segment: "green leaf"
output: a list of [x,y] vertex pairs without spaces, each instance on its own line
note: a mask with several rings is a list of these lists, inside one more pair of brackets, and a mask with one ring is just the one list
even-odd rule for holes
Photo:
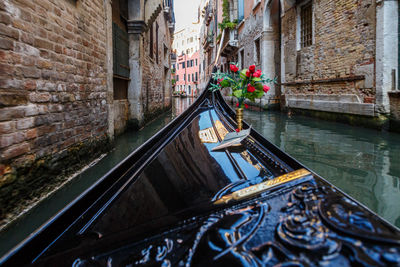
[[235,90],[234,92],[233,90],[233,95],[238,98],[240,98],[242,95],[242,91],[240,90]]
[[259,90],[263,90],[263,84],[259,83],[256,83],[255,86],[256,89]]
[[221,87],[229,87],[230,85],[229,81],[228,80],[224,80],[220,82]]
[[252,80],[255,82],[260,82],[261,80],[261,79],[257,77],[253,77]]
[[245,79],[248,77],[246,75],[247,69],[243,69],[240,73],[240,78]]
[[257,90],[253,93],[255,93],[255,98],[260,98],[264,95],[264,91],[263,90],[259,91],[261,90]]

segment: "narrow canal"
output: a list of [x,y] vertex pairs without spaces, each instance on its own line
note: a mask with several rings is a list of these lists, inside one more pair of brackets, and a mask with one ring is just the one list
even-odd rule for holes
[[[383,132],[300,116],[292,116],[278,112],[261,112],[246,110],[244,116],[246,121],[273,143],[311,169],[353,197],[361,202],[399,228],[400,226],[400,134]],[[96,164],[80,174],[72,181],[48,199],[44,201],[26,215],[0,234],[0,256],[17,244],[57,212],[81,193],[109,170],[189,106],[194,101],[190,98],[183,99],[174,98],[173,109],[155,120],[139,132],[128,132],[118,137],[115,142],[115,149]]]

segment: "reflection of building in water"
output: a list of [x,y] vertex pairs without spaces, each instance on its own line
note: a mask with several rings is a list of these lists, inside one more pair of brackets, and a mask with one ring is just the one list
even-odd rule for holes
[[210,127],[199,131],[199,137],[202,143],[217,143],[218,141],[218,139],[213,128],[214,127]]
[[[202,143],[217,143],[218,141],[218,139],[214,129],[214,127],[210,127],[199,131],[199,137]],[[216,128],[218,133],[221,138],[222,141],[226,135],[226,134],[230,133],[228,131],[221,122],[222,121],[216,120],[214,124],[215,128]]]
[[253,158],[252,160],[252,156],[246,151],[244,151],[240,153],[240,154],[243,159],[250,164],[255,168],[260,171],[264,169],[264,167],[258,162],[259,161]]
[[173,105],[172,112],[174,117],[176,117],[183,113],[194,101],[194,99],[192,98],[173,98]]

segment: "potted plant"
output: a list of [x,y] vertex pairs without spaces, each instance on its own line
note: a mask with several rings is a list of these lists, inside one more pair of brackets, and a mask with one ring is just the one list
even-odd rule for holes
[[270,88],[267,84],[276,83],[276,78],[272,79],[267,78],[260,70],[256,70],[255,65],[250,65],[248,69],[244,69],[240,71],[238,65],[231,62],[230,67],[230,73],[225,73],[218,71],[213,74],[213,78],[218,82],[216,84],[212,83],[211,84],[210,90],[215,91],[220,90],[224,88],[231,88],[232,92],[232,96],[236,97],[238,101],[236,111],[236,117],[238,129],[237,127],[236,131],[238,132],[242,130],[243,108],[248,106],[243,102],[247,99],[253,102],[257,99],[262,97],[268,92]]

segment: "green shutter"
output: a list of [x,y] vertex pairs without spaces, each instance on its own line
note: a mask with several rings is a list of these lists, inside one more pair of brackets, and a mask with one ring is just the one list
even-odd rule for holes
[[114,75],[125,78],[129,78],[129,72],[130,74],[129,65],[129,43],[128,36],[127,32],[119,28],[117,24],[113,23],[113,67]]

